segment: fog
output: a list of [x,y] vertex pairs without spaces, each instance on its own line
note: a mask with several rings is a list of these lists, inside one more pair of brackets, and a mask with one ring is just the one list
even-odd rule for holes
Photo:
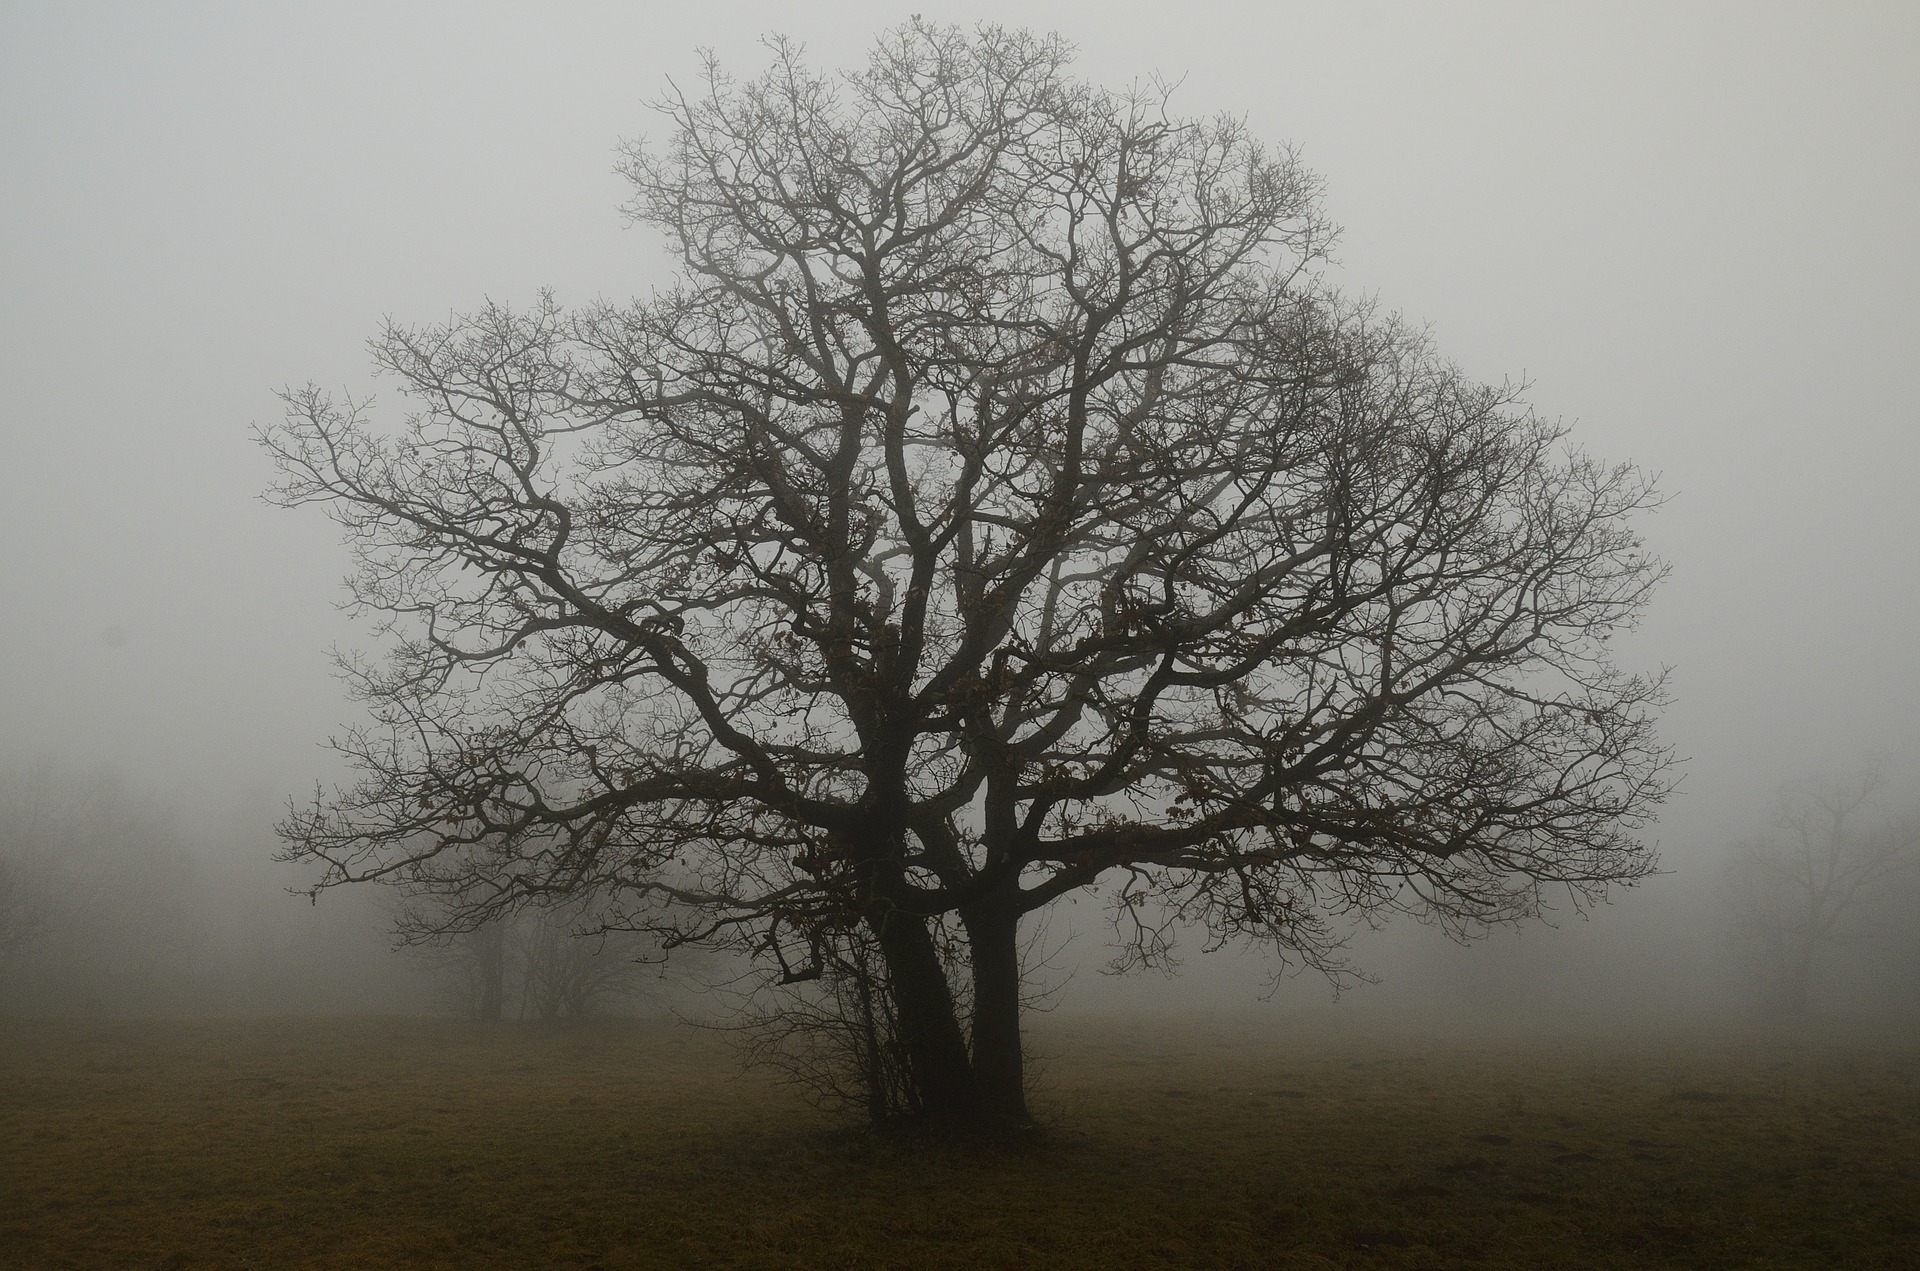
[[[70,917],[77,947],[125,946],[123,966],[79,967],[16,993],[9,1010],[143,1014],[450,1010],[442,977],[426,959],[389,952],[392,907],[378,894],[290,895],[308,878],[270,861],[275,810],[342,772],[322,742],[354,717],[326,654],[372,640],[337,610],[348,559],[331,521],[260,502],[272,473],[250,430],[279,416],[276,389],[305,382],[393,399],[371,375],[364,343],[384,318],[427,323],[491,300],[626,298],[667,280],[668,262],[651,233],[624,225],[613,147],[653,126],[644,103],[698,73],[701,46],[744,75],[763,65],[762,34],[790,33],[823,65],[848,65],[914,6],[864,5],[182,5],[7,5],[0,25],[0,760],[17,807],[50,796],[84,829],[47,850],[109,894]],[[1673,572],[1622,657],[1634,669],[1674,668],[1663,734],[1685,759],[1683,783],[1653,830],[1666,872],[1606,906],[1458,947],[1418,926],[1355,934],[1353,960],[1372,977],[1333,1001],[1319,978],[1271,980],[1272,961],[1187,940],[1180,977],[1105,977],[1097,905],[1067,906],[1042,938],[1063,1009],[1252,1009],[1438,1025],[1463,1019],[1591,1028],[1748,1009],[1751,971],[1729,934],[1719,867],[1733,844],[1765,830],[1775,789],[1882,768],[1887,815],[1920,807],[1920,406],[1909,381],[1920,334],[1920,10],[1898,5],[1137,5],[1032,3],[919,6],[929,17],[1053,28],[1079,44],[1078,73],[1101,85],[1175,77],[1186,113],[1242,113],[1261,137],[1294,144],[1325,183],[1342,284],[1429,326],[1440,348],[1479,378],[1525,380],[1541,414],[1570,419],[1588,451],[1657,471],[1668,502],[1643,528]],[[1822,970],[1826,1008],[1859,1019],[1913,1012],[1916,951],[1892,937]]]

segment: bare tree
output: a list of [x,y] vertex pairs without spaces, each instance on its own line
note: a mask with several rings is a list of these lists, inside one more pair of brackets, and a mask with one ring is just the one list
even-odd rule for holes
[[[289,816],[288,854],[325,867],[318,887],[374,878],[441,885],[464,897],[463,924],[541,895],[603,894],[670,943],[736,944],[789,982],[822,976],[857,948],[877,959],[914,1108],[949,1124],[1024,1118],[1018,937],[1022,918],[1097,883],[1110,898],[1127,958],[1160,959],[1170,918],[1330,968],[1339,957],[1327,911],[1415,911],[1463,932],[1530,915],[1547,887],[1588,899],[1653,867],[1634,832],[1665,792],[1668,758],[1651,731],[1662,684],[1615,669],[1605,641],[1633,621],[1662,572],[1631,526],[1652,495],[1643,474],[1586,458],[1506,389],[1471,383],[1401,324],[1336,295],[1315,274],[1332,238],[1311,175],[1228,119],[1177,119],[1160,89],[1113,94],[1071,80],[1059,39],[913,23],[880,37],[863,71],[820,76],[783,42],[765,76],[740,85],[710,66],[702,89],[664,100],[665,142],[625,149],[633,217],[663,231],[682,267],[673,289],[629,306],[486,308],[440,327],[385,329],[373,354],[416,405],[403,430],[382,432],[365,403],[291,390],[285,422],[262,434],[284,475],[276,500],[328,506],[357,554],[353,600],[388,623],[390,653],[344,664],[374,723],[340,743],[363,779]],[[942,958],[943,930],[959,932],[964,958]]]
[[607,931],[603,922],[588,915],[576,915],[565,909],[538,908],[523,912],[510,929],[520,976],[520,1017],[548,1023],[586,1019],[634,992],[655,950],[638,944],[633,932]]
[[[504,1019],[508,993],[509,918],[496,918],[464,932],[438,932],[438,940],[423,939],[414,945],[432,956],[451,1007],[483,1023],[496,1023]],[[424,919],[408,911],[402,918],[403,933],[409,926],[424,927],[439,919]]]
[[525,906],[516,911],[493,914],[474,924],[464,922],[458,904],[449,905],[446,898],[415,896],[402,908],[398,925],[403,944],[422,949],[437,962],[452,1001],[463,1012],[483,1022],[497,1022],[510,1017],[549,1024],[584,1019],[637,996],[660,957],[658,946],[634,931],[615,930],[594,908],[573,904]]
[[1879,805],[1886,786],[1877,768],[1850,782],[1833,782],[1780,793],[1776,800],[1770,832],[1737,844],[1725,866],[1735,935],[1753,957],[1754,967],[1772,988],[1781,1007],[1790,1015],[1803,1016],[1811,1010],[1816,973],[1824,955],[1887,933],[1900,919],[1878,903],[1920,870],[1920,822],[1887,814]]

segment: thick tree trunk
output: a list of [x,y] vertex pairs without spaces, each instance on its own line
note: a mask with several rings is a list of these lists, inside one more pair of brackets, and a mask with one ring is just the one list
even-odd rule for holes
[[962,913],[971,952],[974,995],[972,1061],[984,1118],[1010,1125],[1024,1124],[1029,1119],[1025,1099],[1024,1057],[1021,1030],[1021,972],[1017,942],[1018,914],[1009,909],[983,908]]
[[950,987],[926,919],[898,908],[884,907],[866,920],[877,938],[885,963],[903,1045],[923,1116],[933,1121],[966,1128],[979,1114],[978,1091]]

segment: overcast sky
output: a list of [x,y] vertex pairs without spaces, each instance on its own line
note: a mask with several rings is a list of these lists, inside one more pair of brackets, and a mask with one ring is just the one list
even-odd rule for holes
[[270,471],[248,437],[290,382],[375,392],[363,344],[385,315],[428,323],[489,297],[520,303],[548,284],[565,300],[630,296],[667,276],[655,239],[622,223],[615,143],[653,128],[646,106],[671,77],[693,79],[703,45],[745,75],[760,69],[764,32],[795,35],[821,65],[854,65],[874,32],[911,14],[1053,28],[1080,45],[1082,75],[1112,86],[1155,74],[1185,79],[1178,100],[1191,113],[1243,113],[1265,138],[1294,143],[1325,180],[1344,282],[1431,327],[1440,347],[1481,378],[1527,378],[1541,412],[1573,420],[1588,450],[1655,469],[1671,502],[1644,527],[1674,572],[1627,656],[1676,668],[1666,734],[1691,760],[1659,835],[1675,865],[1743,831],[1776,780],[1849,768],[1876,751],[1910,767],[1920,739],[1920,357],[1920,5],[1440,4],[653,4],[39,4],[5,0],[0,23],[0,756],[116,766],[134,782],[206,801],[289,793],[334,770],[318,743],[351,715],[325,657],[356,634],[334,609],[348,563],[326,518],[259,504]]

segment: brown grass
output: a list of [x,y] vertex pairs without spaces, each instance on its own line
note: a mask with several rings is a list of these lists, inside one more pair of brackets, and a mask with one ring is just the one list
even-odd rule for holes
[[1045,1135],[1004,1155],[886,1141],[846,1128],[760,1075],[739,1076],[722,1038],[676,1027],[625,1025],[547,1034],[421,1021],[10,1023],[0,1051],[0,1266],[24,1268],[665,1267],[1920,1267],[1920,1055],[1869,1045],[1416,1046],[1353,1037],[1289,1038],[1277,1028],[1049,1021],[1041,1034]]

